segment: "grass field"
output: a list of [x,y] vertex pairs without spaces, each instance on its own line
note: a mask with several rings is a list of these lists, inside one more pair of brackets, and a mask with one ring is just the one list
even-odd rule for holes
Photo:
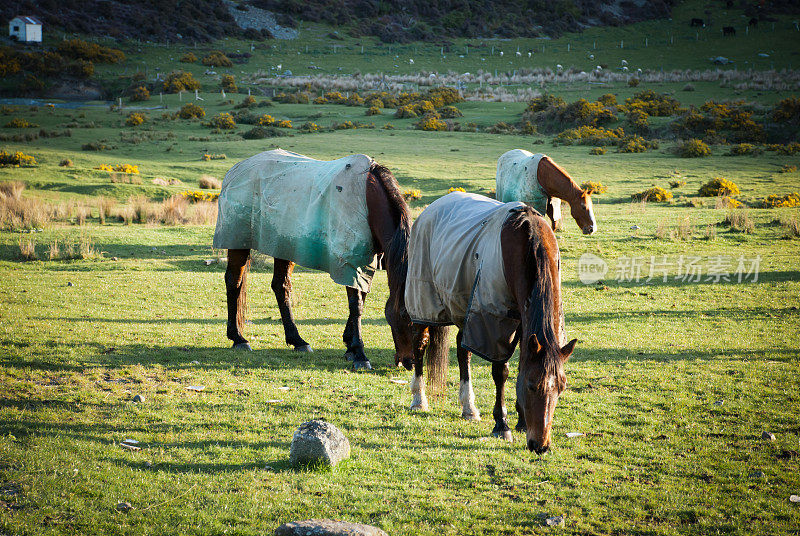
[[[113,534],[269,534],[284,521],[330,517],[377,525],[391,534],[796,534],[800,525],[800,505],[789,500],[800,493],[800,239],[790,231],[800,218],[798,208],[760,208],[763,197],[800,190],[800,155],[725,156],[729,148],[715,145],[709,158],[685,159],[674,156],[670,139],[654,152],[592,156],[587,146],[552,146],[552,137],[411,130],[412,119],[364,115],[364,107],[274,104],[257,110],[298,125],[314,120],[324,132],[244,141],[245,124],[228,134],[216,133],[197,120],[162,118],[163,110],[146,110],[148,122],[136,128],[124,126],[126,115],[102,106],[77,109],[19,106],[0,115],[0,124],[21,116],[40,126],[29,129],[0,129],[4,133],[71,130],[71,136],[3,142],[1,149],[34,155],[36,167],[0,168],[0,182],[24,182],[23,198],[86,208],[86,224],[75,215],[43,225],[40,233],[0,230],[0,533],[12,535]],[[547,153],[579,181],[601,181],[609,190],[594,200],[599,232],[586,238],[568,216],[560,238],[567,334],[580,340],[566,368],[568,385],[554,416],[553,449],[543,458],[526,451],[521,433],[510,444],[490,437],[493,388],[488,364],[477,358],[473,365],[477,404],[485,419],[476,423],[461,420],[455,350],[451,350],[448,394],[431,399],[430,413],[411,413],[409,388],[389,381],[411,378],[393,365],[393,343],[382,313],[387,294],[385,273],[379,273],[365,306],[364,339],[374,372],[354,374],[348,371],[341,336],[347,314],[345,291],[320,272],[298,268],[294,277],[296,322],[315,353],[298,354],[288,351],[271,291],[271,259],[259,256],[250,279],[249,353],[233,352],[225,335],[224,262],[205,263],[225,254],[210,249],[213,225],[124,224],[113,218],[98,222],[100,195],[124,207],[131,196],[144,195],[155,204],[185,190],[198,190],[201,174],[221,178],[232,164],[257,152],[277,146],[325,160],[363,151],[393,170],[403,189],[420,189],[421,198],[410,203],[414,215],[453,186],[482,194],[492,190],[497,156],[514,147]],[[317,416],[333,423],[349,436],[353,456],[332,470],[295,470],[287,463],[292,433],[302,423]],[[673,28],[688,40],[688,20],[700,3],[677,7],[674,20],[588,32],[542,43],[549,48],[611,48],[620,38],[633,43]],[[708,56],[745,54],[743,23],[738,40],[725,42],[708,31],[701,56],[651,46],[629,52],[642,66],[701,69]],[[695,92],[678,92],[683,83],[646,87],[671,93],[685,104],[738,97],[766,107],[790,94],[697,84]],[[467,102],[456,105],[478,127],[518,121],[526,103]],[[696,194],[701,185],[719,175],[738,183],[746,210],[732,211]],[[305,26],[301,38],[250,61],[285,65],[324,29]],[[788,67],[799,51],[788,20],[780,21],[773,44],[775,67]],[[129,49],[128,75],[142,59],[169,71],[183,51],[144,46],[141,59]],[[620,100],[639,90],[622,85],[552,88],[569,100],[614,92]],[[631,195],[655,185],[669,189],[669,181],[683,181],[670,204],[631,202]],[[599,283],[582,284],[578,268],[585,253],[606,261],[608,272]],[[96,253],[49,261],[47,250],[53,242],[88,244]],[[366,72],[387,69],[392,57],[361,64],[354,40],[345,39],[352,52],[342,66]],[[233,108],[210,84],[201,95],[208,117]],[[440,50],[414,44],[417,71],[435,61]],[[137,179],[93,169],[103,164],[139,165]],[[330,124],[347,120],[375,123],[375,128],[329,131]],[[750,232],[740,232],[723,223],[730,216],[744,221]],[[475,71],[486,63],[467,55],[463,70]],[[33,241],[37,260],[23,261],[22,248]],[[169,114],[187,100],[164,95]],[[546,528],[544,519],[563,515],[563,528]],[[142,442],[135,453],[119,446],[125,438]],[[515,356],[507,406],[514,406]],[[82,144],[107,144],[107,151],[83,151]],[[691,261],[702,270],[698,282],[686,271]],[[180,179],[178,186],[153,184],[155,178]],[[332,71],[333,54],[314,61]],[[225,160],[202,161],[203,154],[226,154]],[[129,513],[115,510],[123,500],[134,507]]]

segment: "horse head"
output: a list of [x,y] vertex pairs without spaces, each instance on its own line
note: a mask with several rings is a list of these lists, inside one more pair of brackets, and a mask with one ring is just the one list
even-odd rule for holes
[[410,317],[404,305],[400,305],[391,296],[387,301],[385,306],[384,313],[386,320],[390,327],[395,347],[395,366],[403,364],[406,369],[410,370],[414,359],[413,344],[413,325]]
[[584,234],[589,235],[593,234],[596,230],[597,226],[593,211],[593,204],[589,193],[583,191],[575,200],[570,202],[570,211],[572,216],[578,224]]
[[532,333],[521,347],[519,370],[516,387],[517,395],[517,407],[520,417],[520,424],[524,423],[526,435],[526,442],[528,449],[541,455],[549,449],[552,420],[559,396],[566,387],[566,377],[564,371],[564,364],[572,353],[577,339],[573,339],[562,348],[557,345],[542,346],[536,335]]

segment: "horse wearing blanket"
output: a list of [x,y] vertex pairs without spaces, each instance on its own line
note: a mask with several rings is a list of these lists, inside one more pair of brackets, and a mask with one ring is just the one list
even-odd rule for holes
[[544,154],[534,154],[518,148],[505,153],[498,158],[496,181],[496,198],[503,202],[522,201],[530,205],[539,212],[548,216],[554,230],[561,219],[561,200],[566,201],[570,206],[571,215],[576,221],[584,234],[593,234],[597,228],[590,195],[582,190],[563,169]]
[[409,369],[414,366],[412,409],[427,410],[428,405],[422,380],[426,329],[454,324],[459,328],[456,339],[460,378],[460,397],[463,418],[479,420],[481,415],[475,406],[470,371],[471,352],[492,362],[492,375],[496,388],[493,435],[509,440],[513,438],[507,420],[504,391],[509,371],[508,362],[519,342],[520,346],[519,371],[516,384],[519,419],[517,429],[526,431],[528,448],[538,453],[544,453],[549,447],[552,418],[559,395],[565,387],[564,363],[573,351],[576,339],[561,347],[561,306],[558,245],[552,229],[540,214],[522,202],[503,203],[478,195],[455,192],[436,200],[423,211],[412,227],[405,301],[411,320],[421,327],[415,332],[414,359],[403,363]]
[[411,356],[412,329],[403,301],[407,263],[406,256],[410,226],[409,211],[391,172],[365,155],[353,155],[331,161],[321,161],[279,149],[260,153],[236,164],[226,173],[219,198],[219,215],[213,241],[214,248],[228,249],[228,265],[225,276],[228,307],[227,335],[235,348],[250,350],[250,345],[242,334],[250,250],[255,249],[274,258],[273,290],[277,300],[287,344],[299,351],[311,351],[310,345],[300,336],[291,311],[291,275],[295,264],[328,272],[334,281],[346,287],[350,313],[343,335],[347,358],[353,361],[353,368],[371,369],[371,365],[365,353],[361,333],[361,318],[364,298],[369,291],[380,255],[387,270],[390,294],[384,312],[391,328],[398,358]]

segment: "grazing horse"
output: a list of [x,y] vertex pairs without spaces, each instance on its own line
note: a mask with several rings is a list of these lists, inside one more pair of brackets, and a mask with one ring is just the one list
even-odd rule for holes
[[584,234],[593,234],[597,229],[590,194],[581,189],[563,168],[559,166],[544,154],[534,154],[518,148],[505,153],[498,158],[496,181],[496,198],[502,202],[521,201],[529,204],[540,213],[548,215],[554,231],[561,218],[561,199],[570,205],[570,212]]
[[365,352],[361,332],[361,319],[364,301],[380,256],[388,274],[389,298],[385,307],[385,316],[391,328],[398,359],[411,356],[412,327],[404,305],[404,298],[410,218],[408,207],[391,172],[365,155],[354,155],[332,161],[320,161],[279,149],[258,154],[235,165],[225,176],[219,199],[220,214],[214,235],[214,247],[228,250],[228,264],[225,276],[228,314],[227,337],[233,341],[233,348],[250,350],[250,345],[242,334],[246,301],[247,274],[250,262],[250,249],[256,249],[275,258],[271,287],[276,297],[287,344],[302,352],[311,352],[311,346],[300,336],[291,311],[291,276],[295,263],[311,268],[327,271],[335,282],[346,286],[350,313],[343,334],[347,360],[352,360],[354,369],[372,369]]
[[423,352],[426,348],[426,330],[452,324],[459,328],[456,339],[460,378],[459,399],[462,405],[462,418],[480,420],[480,414],[475,406],[470,371],[471,352],[492,362],[492,375],[496,388],[493,435],[512,441],[505,404],[505,385],[509,372],[508,362],[519,342],[520,346],[519,370],[516,382],[518,421],[517,430],[526,431],[527,447],[540,455],[549,448],[552,419],[558,398],[566,385],[564,364],[575,348],[575,338],[562,347],[559,251],[555,235],[546,220],[532,208],[521,202],[503,203],[478,195],[455,192],[440,198],[425,209],[415,222],[412,231],[405,299],[408,311],[415,326],[413,360],[403,362],[407,369],[414,368],[412,409],[427,410],[428,406],[423,383]]

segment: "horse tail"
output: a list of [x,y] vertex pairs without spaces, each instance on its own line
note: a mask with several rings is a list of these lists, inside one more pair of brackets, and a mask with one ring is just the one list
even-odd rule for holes
[[449,334],[450,326],[432,326],[428,328],[429,334],[429,341],[425,353],[427,369],[427,382],[430,394],[437,395],[442,395],[446,394],[447,388],[447,376],[449,360]]

